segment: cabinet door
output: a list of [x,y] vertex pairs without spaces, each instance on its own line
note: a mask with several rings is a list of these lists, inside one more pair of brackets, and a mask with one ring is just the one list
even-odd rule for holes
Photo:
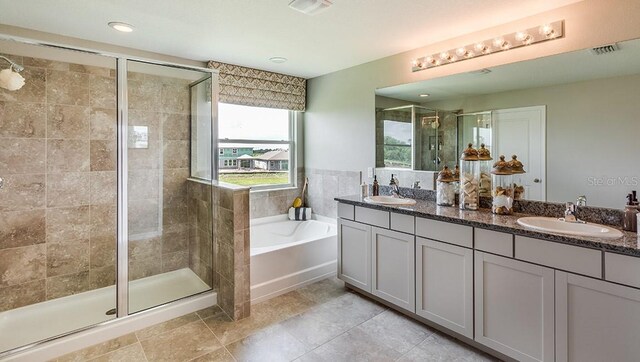
[[549,268],[475,251],[475,340],[485,345],[520,361],[554,361],[554,271]]
[[367,292],[371,292],[371,228],[370,226],[338,218],[338,278],[346,282]]
[[564,272],[556,272],[556,353],[558,361],[638,361],[640,357],[640,290]]
[[389,230],[372,227],[372,294],[411,312],[415,312],[415,284],[414,257],[415,253],[414,242],[415,236]]
[[473,338],[473,253],[470,249],[421,238],[416,238],[416,313],[423,317],[469,338]]

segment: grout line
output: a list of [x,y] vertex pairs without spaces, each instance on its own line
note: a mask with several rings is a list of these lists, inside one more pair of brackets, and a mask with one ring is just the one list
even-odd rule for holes
[[[233,355],[226,347],[217,336],[205,321],[201,319],[207,328],[211,333],[215,339],[219,342],[223,349],[231,356],[234,361],[238,361],[237,360]],[[226,315],[226,312],[220,308],[225,315]],[[231,342],[228,344],[232,343],[234,342]]]

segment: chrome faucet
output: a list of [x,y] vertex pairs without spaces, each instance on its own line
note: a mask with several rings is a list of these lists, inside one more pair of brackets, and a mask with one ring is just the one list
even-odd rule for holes
[[414,190],[415,189],[419,189],[421,188],[420,185],[420,180],[416,180],[413,185]]
[[580,207],[584,207],[587,206],[587,198],[585,195],[581,195],[580,197],[579,195],[576,201],[576,206]]
[[577,206],[571,202],[567,202],[566,204],[566,208],[564,214],[564,218],[561,218],[562,221],[572,223],[586,223],[586,222],[577,218],[576,214],[577,210]]
[[391,195],[394,197],[402,197],[400,196],[399,187],[399,182],[397,178],[392,173],[391,179],[389,185],[391,188]]

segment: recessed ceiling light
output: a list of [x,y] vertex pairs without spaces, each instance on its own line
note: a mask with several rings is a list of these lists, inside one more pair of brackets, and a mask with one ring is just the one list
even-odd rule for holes
[[419,94],[420,97],[427,97],[431,95],[424,93],[423,94]]
[[114,29],[121,32],[124,32],[128,33],[133,31],[134,27],[131,25],[126,23],[120,22],[109,22],[108,25]]
[[269,58],[270,61],[274,63],[280,64],[286,62],[288,59],[284,57],[283,57],[275,56],[277,57],[273,57]]

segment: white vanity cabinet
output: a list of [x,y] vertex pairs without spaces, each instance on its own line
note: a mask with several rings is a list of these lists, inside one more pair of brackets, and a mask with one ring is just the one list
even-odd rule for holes
[[535,265],[512,259],[475,251],[475,341],[520,361],[554,361],[554,269]]
[[381,228],[373,227],[371,235],[372,284],[371,289],[372,294],[411,312],[415,312],[415,303],[414,244],[415,236]]
[[473,339],[473,250],[423,238],[417,237],[415,250],[416,262],[415,276],[416,280],[416,314],[469,338]]
[[640,360],[640,290],[599,280],[560,271],[556,271],[556,360],[560,362],[571,361],[589,362],[594,361],[614,361],[619,362]]
[[342,219],[338,219],[338,278],[367,292],[371,292],[371,226],[355,222]]

